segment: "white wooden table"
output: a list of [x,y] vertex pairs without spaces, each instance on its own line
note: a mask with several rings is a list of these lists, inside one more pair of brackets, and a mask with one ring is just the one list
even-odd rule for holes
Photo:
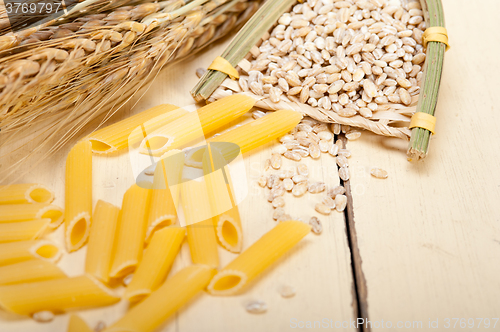
[[[297,330],[299,322],[321,321],[323,326],[307,330],[322,330],[327,322],[334,325],[344,323],[342,330],[355,331],[351,324],[361,313],[368,316],[374,330],[391,325],[399,330],[430,330],[430,322],[441,330],[500,330],[500,322],[493,328],[494,318],[500,318],[500,142],[497,126],[500,116],[498,81],[500,74],[498,37],[500,4],[497,0],[482,0],[472,3],[464,0],[443,0],[452,49],[447,53],[438,109],[437,135],[432,139],[430,155],[424,162],[413,164],[406,161],[406,142],[379,137],[365,132],[359,140],[347,143],[353,155],[350,159],[352,203],[351,233],[356,232],[356,242],[349,241],[344,215],[336,212],[323,220],[324,230],[321,236],[309,235],[293,250],[255,282],[244,294],[234,297],[213,297],[203,294],[191,302],[166,323],[162,331],[198,332],[203,331],[247,331],[272,332]],[[163,71],[149,91],[133,108],[127,106],[113,122],[161,103],[170,103],[181,106],[193,103],[189,92],[196,82],[195,69],[206,66],[224,49],[225,43],[220,43],[196,57]],[[271,206],[267,203],[264,190],[255,185],[256,180],[263,172],[264,162],[270,155],[271,144],[245,157],[250,193],[241,206],[246,248],[274,225]],[[123,193],[135,181],[125,154],[94,158],[94,205],[98,198],[120,206]],[[56,190],[56,204],[63,205],[65,149],[23,178],[23,182],[40,182]],[[61,315],[49,324],[36,324],[29,320],[16,320],[0,315],[0,332],[65,332],[69,315]],[[123,301],[115,306],[78,312],[92,326],[102,319],[109,325],[122,315],[128,304]],[[339,182],[333,157],[324,156],[319,162],[308,161],[314,172],[312,178],[334,184]],[[313,213],[315,199],[287,198],[287,212],[296,217],[308,218]],[[63,257],[60,265],[71,276],[82,274],[85,249]],[[250,299],[263,299],[269,307],[267,314],[253,315],[245,312],[244,303]],[[184,244],[172,272],[190,264],[189,248]],[[282,299],[276,290],[282,283],[296,287],[297,295],[290,299]],[[383,180],[372,178],[368,171],[373,167],[381,167],[389,172],[389,179]],[[452,318],[474,319],[475,325],[463,328]],[[220,249],[223,266],[235,256]],[[490,328],[478,327],[479,318],[490,318]],[[62,228],[51,237],[62,244]],[[351,257],[355,257],[354,266],[357,273],[354,279]]]

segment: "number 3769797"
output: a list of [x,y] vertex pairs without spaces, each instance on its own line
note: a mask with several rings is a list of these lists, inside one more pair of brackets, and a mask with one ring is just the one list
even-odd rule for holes
[[19,14],[23,13],[28,14],[47,14],[54,13],[58,12],[61,8],[62,3],[49,3],[51,2],[45,3],[41,2],[33,3],[9,2],[5,4],[7,14]]

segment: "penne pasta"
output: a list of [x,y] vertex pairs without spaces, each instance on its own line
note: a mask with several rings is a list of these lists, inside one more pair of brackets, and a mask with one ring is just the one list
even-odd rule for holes
[[32,259],[30,260],[24,261],[4,266],[0,266],[0,285],[16,284],[21,283],[62,278],[67,278],[66,274],[54,264],[45,260],[37,259]]
[[85,264],[85,271],[95,277],[104,282],[109,282],[109,275],[111,263],[114,239],[115,237],[120,209],[112,204],[99,200],[96,205],[94,212],[87,248]]
[[134,271],[142,256],[144,244],[149,203],[150,203],[151,190],[141,188],[135,184],[128,189],[124,196],[120,215],[117,228],[113,259],[110,272],[110,278],[118,278],[126,276]]
[[35,184],[16,184],[10,185],[0,186],[0,204],[13,204],[36,203],[51,203],[54,199],[54,193],[50,190],[44,186],[40,184]]
[[34,240],[40,238],[45,232],[51,223],[51,219],[47,218],[43,219],[38,219],[27,221],[8,223],[0,223],[0,243],[19,241]]
[[62,253],[59,247],[58,247],[52,242],[45,240],[34,240],[32,241],[23,241],[0,244],[0,266],[33,259],[42,259],[54,263],[61,257]]
[[[181,117],[188,112],[174,105],[167,104],[163,104],[154,107],[130,117],[118,122],[98,130],[89,135],[87,138],[92,144],[92,152],[99,154],[106,154],[125,149],[131,144],[138,143],[144,138],[143,132],[152,132],[165,125]],[[140,126],[145,130],[137,131],[133,131]]]
[[66,161],[65,192],[65,239],[67,250],[70,252],[80,249],[85,243],[88,237],[92,212],[92,144],[88,141],[80,141],[73,147],[69,153]]
[[67,332],[94,332],[94,330],[90,328],[84,320],[80,317],[74,314],[71,314],[69,319]]
[[232,295],[239,292],[244,286],[248,284],[269,266],[276,261],[301,240],[305,236],[310,232],[311,227],[303,222],[297,221],[288,221],[280,223],[270,231],[264,235],[217,274],[211,281],[207,289],[210,294],[215,295]]
[[141,153],[156,155],[162,154],[168,150],[180,148],[185,146],[190,143],[203,141],[205,136],[210,133],[236,119],[251,109],[255,103],[252,98],[244,95],[234,95],[220,99],[197,110],[197,112],[192,112],[183,117],[172,122],[153,132],[149,133],[141,143],[140,148]]
[[212,218],[212,213],[205,181],[202,179],[188,180],[181,184],[181,202],[185,218],[187,234],[187,238],[190,250],[192,261],[195,264],[202,264],[214,267],[219,267],[219,259],[216,236]]
[[47,218],[51,220],[49,227],[53,229],[58,227],[63,222],[63,211],[60,207],[46,203],[34,203],[32,204],[22,204],[0,205],[0,223],[10,222],[27,221],[35,219],[45,219]]
[[[267,143],[272,141],[285,134],[297,126],[302,118],[301,114],[295,111],[287,110],[280,110],[251,122],[214,137],[207,140],[207,143],[221,143],[223,142],[235,144],[220,144],[220,151],[227,162],[229,162],[237,157],[239,153],[246,153]],[[194,165],[202,163],[203,153],[193,148],[186,156],[186,164]]]
[[216,230],[217,239],[222,246],[229,251],[235,253],[240,253],[242,249],[243,241],[242,228],[240,215],[239,210],[236,205],[235,207],[213,218],[214,225]]
[[42,311],[50,311],[54,313],[59,313],[64,312],[70,309],[75,309],[104,306],[113,304],[118,302],[120,298],[114,294],[106,287],[94,278],[88,275],[84,275],[77,277],[56,279],[27,283],[0,286],[0,306],[9,312],[24,315],[30,315]]
[[216,231],[217,238],[222,246],[229,251],[236,253],[241,252],[243,239],[241,222],[239,212],[235,202],[234,191],[229,170],[225,160],[216,145],[208,143],[203,160],[203,169],[204,175],[207,185],[208,194],[214,217],[213,220]]
[[216,236],[212,219],[211,218],[200,222],[186,226],[187,234],[187,238],[190,250],[191,257],[194,264],[202,264],[217,268],[219,267],[219,257]]
[[180,308],[201,291],[205,288],[216,271],[208,266],[198,265],[194,265],[183,269],[170,278],[159,288],[143,301],[130,309],[122,318],[105,330],[105,332],[153,332]]
[[128,300],[132,302],[136,302],[141,300],[159,287],[166,278],[175,259],[179,251],[185,236],[186,230],[181,227],[167,227],[158,231],[154,234],[150,243],[145,251],[144,256],[135,273],[130,283],[127,287],[124,296]]
[[162,228],[175,224],[177,220],[177,210],[179,201],[181,176],[184,165],[184,152],[177,150],[170,150],[162,156],[161,160],[157,162],[154,175],[152,195],[148,218],[148,227],[146,233],[146,242],[149,242],[154,232]]

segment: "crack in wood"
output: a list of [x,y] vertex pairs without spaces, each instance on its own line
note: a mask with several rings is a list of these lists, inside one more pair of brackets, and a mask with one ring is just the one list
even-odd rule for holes
[[[344,211],[344,216],[346,224],[346,234],[351,256],[351,264],[353,276],[353,309],[358,319],[362,318],[364,323],[369,320],[368,312],[367,291],[366,280],[362,268],[362,259],[359,250],[357,239],[354,216],[353,201],[350,184],[350,180],[344,182],[341,178],[340,181],[346,190],[347,201],[347,205]],[[371,328],[364,324],[363,324],[357,329],[362,332],[370,332]],[[337,137],[342,140],[344,149],[347,149],[347,140],[344,135]]]

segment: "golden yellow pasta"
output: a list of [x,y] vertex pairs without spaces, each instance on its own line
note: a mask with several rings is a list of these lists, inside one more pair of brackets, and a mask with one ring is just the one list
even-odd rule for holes
[[214,267],[219,267],[219,260],[216,235],[212,219],[212,213],[209,199],[206,184],[203,178],[199,178],[185,181],[181,184],[181,202],[185,218],[187,234],[187,238],[190,250],[192,260],[194,264],[202,264]]
[[151,189],[143,189],[135,184],[127,190],[124,196],[118,224],[114,248],[114,254],[110,272],[110,278],[116,278],[123,277],[133,272],[141,259],[143,250],[147,223],[148,208],[150,203]]
[[191,179],[184,178],[180,186],[181,198],[181,204],[184,214],[184,221],[185,225],[191,225],[212,218],[213,214],[212,212],[210,200],[208,196],[208,192],[206,182],[201,173],[201,176],[197,178]]
[[239,253],[242,248],[243,239],[241,222],[239,212],[234,195],[234,190],[229,171],[229,167],[226,165],[226,161],[218,149],[211,144],[208,144],[203,158],[203,169],[204,175],[207,185],[208,194],[214,217],[213,220],[216,231],[217,238],[222,246],[228,250],[235,253]]
[[71,314],[69,320],[67,332],[94,332],[94,330],[90,328],[84,320],[80,317],[74,314]]
[[62,209],[58,206],[46,203],[35,203],[31,204],[22,204],[0,205],[0,223],[10,222],[25,221],[36,219],[44,219],[49,218],[51,221],[49,227],[53,229],[58,227],[62,223],[64,214]]
[[134,274],[130,284],[127,286],[124,297],[131,302],[136,302],[141,300],[159,287],[166,278],[175,259],[179,251],[185,236],[186,231],[183,227],[171,226],[157,231],[153,236],[152,239],[145,252],[142,260]]
[[47,218],[43,219],[38,219],[27,221],[16,222],[8,223],[0,223],[0,243],[10,242],[17,241],[34,240],[40,238],[45,232],[51,223],[51,219]]
[[51,311],[55,313],[63,312],[69,309],[96,307],[110,305],[117,302],[121,299],[96,279],[88,275],[84,275],[78,277],[54,279],[35,282],[0,286],[0,306],[9,312],[24,315],[28,315],[42,311]]
[[70,151],[66,161],[65,192],[65,237],[67,250],[70,252],[77,250],[84,245],[88,237],[92,212],[92,144],[88,141],[80,141]]
[[44,240],[33,240],[31,241],[23,241],[6,243],[0,244],[0,266],[37,258],[46,260],[50,262],[56,262],[62,255],[60,248],[50,241]]
[[[239,153],[245,153],[257,148],[282,136],[297,126],[302,118],[301,114],[295,111],[287,110],[280,110],[251,122],[214,137],[207,140],[207,144],[214,143],[235,143],[233,144],[220,144],[220,151],[226,160],[229,162],[238,156]],[[195,165],[202,162],[203,155],[203,151],[193,150],[186,156],[186,164]]]
[[32,184],[14,184],[10,185],[0,186],[0,204],[12,204],[35,203],[51,203],[54,199],[54,193],[43,185],[31,183]]
[[242,249],[243,240],[241,220],[239,210],[237,206],[213,218],[214,224],[216,231],[217,238],[222,246],[229,251],[235,253],[240,253]]
[[[144,137],[143,132],[150,133],[175,120],[181,117],[188,112],[174,105],[166,104],[162,104],[125,119],[109,126],[105,127],[90,134],[87,138],[92,144],[92,152],[100,154],[106,154],[127,148],[130,144],[139,143]],[[138,131],[134,131],[141,125],[144,130]]]
[[195,264],[202,264],[217,268],[219,267],[219,259],[216,236],[212,219],[208,219],[197,223],[186,226],[187,234],[187,238],[190,250],[192,261]]
[[215,270],[207,266],[201,265],[194,265],[183,269],[170,278],[147,298],[132,308],[119,320],[103,332],[150,332],[154,331],[179,309],[202,290],[205,288],[215,273]]
[[104,282],[109,282],[109,275],[111,264],[114,240],[116,233],[117,226],[120,209],[112,204],[99,200],[96,205],[90,230],[85,263],[85,271]]
[[255,103],[253,98],[243,95],[234,95],[220,99],[201,108],[196,112],[192,112],[177,120],[172,122],[153,132],[148,134],[145,139],[141,142],[140,149],[141,153],[156,155],[162,154],[168,150],[180,148],[185,146],[190,143],[200,142],[204,140],[204,136],[236,119],[251,109]]
[[212,295],[232,295],[239,292],[244,286],[248,284],[262,272],[284,254],[294,246],[305,236],[310,232],[311,227],[303,222],[297,221],[288,221],[280,223],[270,231],[264,235],[257,241],[218,273],[211,281],[207,289]]
[[0,285],[4,285],[21,283],[38,281],[51,279],[66,278],[66,274],[54,264],[45,260],[39,259],[32,259],[29,260],[3,266],[0,266]]
[[154,175],[152,195],[148,218],[148,226],[146,234],[146,242],[148,242],[155,231],[168,226],[175,224],[177,220],[177,210],[179,201],[181,176],[184,165],[184,152],[177,150],[170,150],[162,156],[161,160],[157,162]]

